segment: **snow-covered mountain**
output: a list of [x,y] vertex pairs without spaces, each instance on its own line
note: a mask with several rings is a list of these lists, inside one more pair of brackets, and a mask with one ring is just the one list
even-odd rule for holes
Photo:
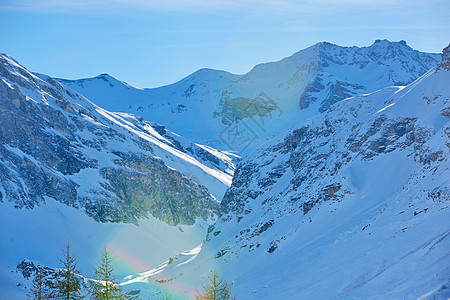
[[[118,274],[124,286],[142,299],[153,299],[166,289],[174,299],[188,299],[211,269],[215,269],[233,284],[233,293],[240,299],[383,299],[400,298],[445,299],[449,298],[450,200],[449,184],[450,110],[450,46],[446,48],[438,67],[433,66],[439,55],[416,52],[402,42],[377,41],[373,46],[345,48],[325,43],[315,45],[279,62],[259,65],[246,75],[235,75],[215,70],[201,70],[173,85],[154,89],[137,89],[106,75],[80,81],[59,81],[47,76],[30,72],[5,54],[0,57],[0,227],[5,229],[0,237],[0,296],[21,300],[26,293],[36,266],[57,267],[57,254],[69,238],[80,259],[79,269],[85,277],[92,275],[92,265],[104,245],[116,256]],[[219,144],[240,152],[249,151],[271,135],[291,129],[262,145],[240,162],[235,171],[233,154],[184,139],[159,123],[187,137]],[[361,92],[366,93],[340,101]],[[411,83],[406,86],[385,86]]]
[[196,217],[208,218],[217,202],[214,198],[221,198],[226,188],[230,185],[234,167],[231,158],[224,153],[206,146],[192,143],[154,123],[147,122],[136,116],[124,113],[112,113],[95,105],[79,94],[67,88],[50,77],[44,75],[36,76],[28,71],[8,56],[2,54],[0,58],[1,78],[0,84],[1,100],[0,137],[1,169],[0,198],[15,202],[15,206],[30,208],[40,204],[45,196],[53,198],[63,203],[83,209],[97,220],[106,221],[133,221],[150,213],[171,224],[193,224]]
[[[209,228],[207,240],[195,261],[179,273],[205,272],[214,266],[233,284],[234,293],[243,299],[448,299],[450,267],[450,158],[450,46],[445,49],[442,62],[406,87],[388,87],[373,93],[356,96],[334,104],[324,113],[300,123],[290,130],[263,145],[238,164],[231,188],[226,193],[222,203],[228,212]],[[188,277],[180,280],[194,281]]]
[[0,295],[13,299],[22,299],[27,290],[15,286],[19,281],[15,268],[21,260],[30,259],[45,266],[56,267],[56,254],[68,239],[79,252],[84,270],[89,272],[99,250],[103,247],[118,249],[116,254],[127,261],[127,251],[140,263],[135,272],[156,264],[170,257],[200,246],[208,225],[220,214],[218,201],[230,184],[234,168],[231,156],[207,146],[192,143],[158,124],[145,121],[139,117],[125,113],[112,113],[97,106],[81,95],[48,76],[33,74],[9,56],[1,54],[0,59],[0,225],[2,232],[0,239]]
[[286,131],[299,122],[326,110],[333,104],[348,97],[377,90],[388,86],[409,84],[439,62],[440,55],[419,52],[410,48],[404,41],[392,42],[385,40],[378,40],[370,47],[342,47],[325,42],[314,45],[280,61],[260,64],[244,75],[236,75],[223,71],[202,69],[171,85],[149,89],[136,88],[105,73],[93,78],[74,80],[59,80],[108,110],[133,113],[141,116],[145,119],[164,124],[187,138],[220,148],[234,150],[244,155],[273,136]]

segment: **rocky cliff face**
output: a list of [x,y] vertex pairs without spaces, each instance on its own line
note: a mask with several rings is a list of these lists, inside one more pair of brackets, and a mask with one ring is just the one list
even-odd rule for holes
[[329,43],[319,43],[280,61],[260,64],[244,75],[234,75],[226,72],[207,69],[202,69],[171,85],[153,89],[137,89],[106,74],[93,78],[78,80],[60,80],[65,84],[108,109],[136,113],[145,119],[152,120],[165,124],[188,138],[244,153],[248,153],[274,135],[286,131],[299,122],[325,111],[335,103],[348,97],[375,91],[387,86],[398,85],[407,85],[422,75],[440,60],[439,54],[423,53],[412,49],[404,42],[390,42],[386,40],[378,40],[370,47],[342,47]]
[[436,69],[436,73],[437,72],[442,69],[445,70],[449,71],[450,69],[450,43],[449,46],[443,49],[442,59],[440,63],[438,65]]
[[193,224],[197,218],[210,219],[218,214],[218,205],[211,193],[219,197],[229,184],[234,167],[231,159],[223,153],[209,147],[193,144],[170,132],[160,125],[147,122],[132,115],[109,112],[98,107],[49,76],[32,74],[7,55],[0,55],[0,201],[13,202],[17,208],[32,208],[43,203],[47,197],[82,210],[95,219],[102,222],[133,222],[150,214],[170,224]]
[[450,198],[449,184],[450,160],[450,88],[450,73],[445,67],[447,56],[444,51],[442,62],[407,87],[389,87],[373,93],[350,98],[332,105],[325,113],[300,123],[288,132],[271,140],[241,161],[237,167],[232,185],[226,192],[222,204],[228,213],[224,215],[210,228],[203,257],[198,260],[203,264],[208,261],[215,265],[226,265],[223,272],[230,280],[234,280],[236,293],[247,299],[266,298],[309,299],[363,298],[372,297],[392,298],[405,297],[417,298],[423,295],[434,295],[445,298],[448,275],[449,216]]

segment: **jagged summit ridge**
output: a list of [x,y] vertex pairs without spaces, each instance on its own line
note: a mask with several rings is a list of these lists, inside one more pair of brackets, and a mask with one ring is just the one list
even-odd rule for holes
[[77,80],[66,80],[62,82],[101,105],[113,111],[123,111],[138,114],[145,119],[165,124],[169,128],[195,141],[245,154],[276,134],[286,131],[297,123],[325,111],[336,102],[358,94],[373,92],[387,86],[408,84],[422,75],[440,60],[440,55],[420,52],[412,49],[404,42],[390,42],[386,40],[381,40],[368,47],[343,47],[324,42],[311,46],[277,62],[259,64],[246,74],[236,75],[223,71],[208,69],[202,69],[173,84],[157,88],[141,90],[118,85],[111,86],[103,80],[99,79],[87,81]]

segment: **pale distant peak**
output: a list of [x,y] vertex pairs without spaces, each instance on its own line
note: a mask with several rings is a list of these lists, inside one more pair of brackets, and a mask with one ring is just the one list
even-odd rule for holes
[[390,41],[386,39],[381,39],[383,40],[377,39],[370,47],[383,47],[393,46],[410,48],[410,47],[406,42],[405,40],[401,40],[397,42],[393,41]]
[[125,87],[143,90],[142,88],[136,87],[127,83],[127,82],[120,80],[115,77],[110,75],[107,73],[103,73],[93,78],[94,79],[98,79],[106,81],[110,86],[113,86],[117,84],[122,85],[126,86]]

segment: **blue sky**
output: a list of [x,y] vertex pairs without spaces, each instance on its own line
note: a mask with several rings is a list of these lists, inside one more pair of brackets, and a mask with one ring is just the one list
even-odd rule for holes
[[450,0],[306,0],[302,1],[286,0],[240,0],[164,0],[0,0],[0,52],[9,54],[30,70],[47,74],[52,76],[72,79],[95,76],[101,73],[108,73],[135,86],[144,87],[154,87],[175,82],[202,67],[220,69],[240,74],[247,72],[257,63],[278,60],[321,41],[326,41],[345,46],[369,46],[375,39],[404,40],[413,48],[429,52],[440,52],[450,41]]

